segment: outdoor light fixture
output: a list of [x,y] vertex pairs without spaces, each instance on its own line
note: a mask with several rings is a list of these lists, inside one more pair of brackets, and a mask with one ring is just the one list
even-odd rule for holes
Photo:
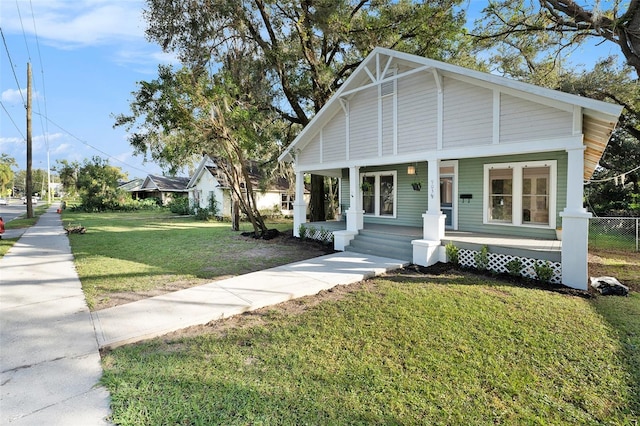
[[407,169],[407,174],[410,175],[415,175],[416,171],[415,166],[411,165],[409,165]]

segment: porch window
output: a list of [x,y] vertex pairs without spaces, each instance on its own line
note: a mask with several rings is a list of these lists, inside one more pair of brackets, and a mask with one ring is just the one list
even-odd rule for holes
[[513,169],[493,169],[489,171],[490,191],[489,198],[490,206],[489,221],[505,222],[512,223],[513,177]]
[[539,167],[537,168],[525,168],[523,171],[523,192],[522,201],[523,215],[522,219],[523,223],[540,224],[549,224],[549,181],[550,167]]
[[484,223],[492,224],[521,225],[555,228],[556,160],[542,162],[491,164],[485,165],[485,206]]
[[368,173],[361,175],[362,204],[365,214],[375,216],[395,217],[396,211],[396,173],[393,171],[389,172],[378,172]]
[[293,194],[281,193],[281,210],[293,210],[293,204],[295,200],[295,195]]

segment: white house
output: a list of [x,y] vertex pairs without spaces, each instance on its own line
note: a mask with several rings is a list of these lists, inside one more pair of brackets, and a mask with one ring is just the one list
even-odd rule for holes
[[[225,176],[217,166],[214,160],[205,155],[202,159],[187,185],[190,205],[196,207],[205,208],[209,207],[209,200],[212,195],[215,199],[221,216],[231,217],[231,202],[230,189]],[[290,188],[289,182],[285,179],[279,178],[264,190],[260,190],[260,178],[257,169],[249,171],[253,186],[258,210],[278,212],[289,217],[293,214],[294,193]]]
[[[346,229],[334,232],[336,250],[346,249],[367,224],[389,225],[422,228],[422,235],[411,242],[414,263],[427,266],[443,259],[445,231],[464,231],[478,234],[555,241],[556,229],[562,226],[561,282],[579,289],[587,289],[587,251],[589,214],[583,207],[583,181],[590,178],[606,146],[622,110],[620,106],[548,89],[388,49],[376,48],[360,65],[281,156],[279,160],[293,162],[296,174],[296,196],[303,193],[303,175],[310,173],[341,178],[341,205],[348,207]],[[294,233],[306,220],[306,207],[301,195],[294,204]]]

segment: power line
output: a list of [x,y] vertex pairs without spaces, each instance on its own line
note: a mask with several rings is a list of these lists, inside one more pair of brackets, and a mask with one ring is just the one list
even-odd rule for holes
[[7,54],[16,83],[19,92],[22,99],[23,105],[26,109],[26,102],[19,83],[16,72],[15,71],[15,65],[14,65],[8,48],[4,34],[1,27],[0,28],[0,34],[2,35],[2,39],[4,44],[5,50]]
[[[34,32],[41,71],[42,77],[42,84],[43,98],[45,117],[48,116],[47,105],[46,91],[45,87],[44,68],[39,44],[39,40],[36,25],[35,16],[33,10],[32,1],[30,0],[30,4],[33,24]],[[47,151],[49,148],[48,133],[48,123],[42,119],[42,116],[40,116],[41,125],[45,140],[45,143],[47,147]],[[40,110],[39,98],[36,96],[36,101],[38,106],[38,110]],[[45,127],[45,123],[47,124]]]
[[[44,116],[45,121],[46,120],[73,138],[92,149],[102,154],[108,158],[116,161],[129,168],[142,172],[146,174],[150,174],[149,172],[127,163],[113,156],[90,144],[86,141],[81,139],[58,124],[49,118]],[[41,115],[43,114],[37,113],[35,115]]]
[[3,103],[0,100],[0,104],[7,115],[16,129],[19,133],[22,138],[26,140],[25,136],[24,135],[21,131],[21,130],[17,125]]
[[21,26],[24,39],[27,53],[28,54],[29,62],[31,62],[31,57],[29,47],[27,40],[26,33],[24,27],[23,21],[21,15],[20,9],[19,7],[18,0],[16,0],[16,7]]

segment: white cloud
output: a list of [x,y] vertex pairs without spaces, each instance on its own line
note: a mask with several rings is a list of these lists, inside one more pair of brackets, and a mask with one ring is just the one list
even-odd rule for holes
[[143,1],[83,0],[70,1],[50,0],[19,0],[15,3],[6,1],[1,2],[0,13],[3,17],[3,31],[8,32],[33,34],[36,32],[41,42],[55,45],[60,48],[70,48],[118,42],[123,40],[144,39],[145,22],[142,16]]
[[[23,105],[26,103],[27,95],[27,89],[19,88],[21,89],[8,89],[2,92],[0,96],[1,102],[11,105],[15,104],[18,105]],[[32,101],[40,99],[40,95],[38,91],[32,91]]]

